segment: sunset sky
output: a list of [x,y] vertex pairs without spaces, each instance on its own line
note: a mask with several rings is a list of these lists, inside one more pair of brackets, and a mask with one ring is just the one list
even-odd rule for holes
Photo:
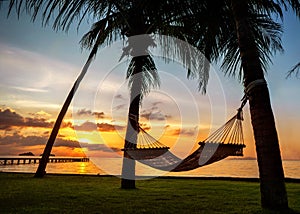
[[[0,11],[0,147],[0,155],[17,155],[21,153],[30,151],[37,155],[41,154],[59,110],[87,58],[88,52],[80,49],[79,42],[84,33],[88,31],[90,24],[84,22],[77,33],[75,25],[68,33],[53,31],[51,27],[42,27],[39,20],[32,24],[29,15],[23,14],[18,21],[14,13],[7,19],[5,7]],[[179,62],[166,63],[161,58],[159,51],[152,50],[160,75],[161,87],[152,91],[144,100],[140,113],[142,126],[152,135],[171,148],[178,155],[183,157],[196,147],[199,140],[205,138],[211,132],[225,123],[227,119],[235,114],[243,94],[243,89],[238,80],[232,77],[225,77],[216,64],[212,67],[207,94],[198,93],[196,80],[186,80],[186,72]],[[126,59],[119,62],[123,43],[118,42],[109,47],[104,47],[100,50],[87,75],[80,86],[59,133],[53,149],[53,154],[67,156],[82,156],[84,151],[90,150],[88,155],[95,155],[103,157],[118,157],[123,145],[127,119],[128,102],[129,98],[125,72],[129,61]],[[279,136],[282,155],[284,159],[300,159],[300,115],[299,106],[300,80],[295,77],[286,79],[287,71],[295,64],[300,61],[300,22],[292,15],[286,12],[284,22],[284,32],[282,40],[286,52],[274,56],[266,77],[270,91],[272,104]],[[245,157],[256,157],[248,104],[244,109],[245,120],[243,124],[246,144]]]

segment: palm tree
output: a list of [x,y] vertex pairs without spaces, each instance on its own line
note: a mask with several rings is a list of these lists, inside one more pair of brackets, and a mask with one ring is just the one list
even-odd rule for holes
[[44,149],[41,159],[40,159],[38,168],[34,176],[34,177],[38,178],[42,178],[46,173],[45,169],[46,169],[47,164],[49,161],[50,154],[61,125],[61,124],[70,104],[78,88],[80,83],[85,75],[91,63],[94,54],[95,54],[96,50],[94,49],[93,49],[90,54],[87,61],[84,66],[81,72],[72,87],[66,99],[58,116],[53,127],[49,138]]
[[[139,4],[135,1],[121,1],[115,2],[107,1],[58,1],[46,3],[42,1],[27,1],[25,8],[31,9],[35,18],[43,2],[45,6],[44,19],[45,23],[49,22],[50,15],[54,13],[56,8],[60,10],[54,24],[54,28],[60,28],[67,29],[76,17],[80,17],[80,23],[87,12],[95,15],[100,21],[96,22],[83,44],[88,47],[94,46],[95,37],[99,31],[99,26],[106,26],[101,35],[102,40],[95,46],[97,47],[107,41],[111,41],[120,37],[120,31],[132,30],[130,35],[136,35],[143,33],[163,32],[164,34],[175,35],[180,38],[188,38],[190,42],[200,48],[211,61],[218,59],[224,55],[224,66],[228,65],[232,68],[237,68],[239,60],[234,59],[240,59],[242,69],[239,74],[243,79],[245,89],[250,89],[248,95],[257,151],[261,182],[262,206],[267,207],[287,207],[287,202],[285,186],[277,134],[269,97],[268,89],[266,84],[255,85],[259,83],[264,83],[264,61],[269,59],[268,54],[272,53],[270,41],[256,32],[255,24],[249,15],[254,11],[269,18],[271,13],[280,13],[281,9],[278,2],[258,0],[249,2],[245,1],[240,2],[236,0],[220,1],[202,1],[200,5],[198,1],[189,1],[184,4],[176,1],[160,3],[159,1],[151,2],[152,6],[144,2]],[[189,70],[189,76],[198,76],[200,80],[199,88],[205,88],[208,76],[208,66],[205,66],[200,75]],[[217,16],[221,18],[211,25],[205,13],[207,4],[213,6],[207,14],[212,14],[217,8]],[[297,0],[282,1],[279,3],[285,7],[289,5],[296,9],[299,5]],[[193,32],[193,26],[189,22],[194,16],[200,23],[199,32]],[[129,114],[129,124],[135,124],[138,118],[138,111],[136,107],[133,114],[136,119],[131,121]],[[129,21],[131,17],[138,17],[141,22],[137,23]],[[107,17],[108,21],[106,25],[103,25],[103,17]],[[142,66],[137,63],[140,59],[134,59],[137,68]],[[182,26],[174,26],[177,22],[182,22]],[[141,10],[143,14],[132,15]],[[249,83],[257,83],[251,85],[256,87],[249,88]],[[176,16],[180,13],[185,15],[181,21],[182,16]],[[17,1],[11,1],[11,5],[15,5]],[[133,182],[126,187],[134,187]],[[200,10],[190,13],[195,8]],[[167,23],[169,28],[163,28]],[[185,31],[176,31],[183,28]],[[299,10],[295,9],[298,15]],[[138,103],[137,100],[131,103]],[[139,73],[137,69],[134,73]],[[164,12],[167,8],[168,13]],[[222,55],[223,50],[226,54]],[[235,71],[231,68],[230,72]],[[272,44],[281,44],[277,42]]]
[[[57,118],[53,127],[50,135],[43,152],[42,157],[40,160],[39,165],[34,177],[38,178],[42,178],[46,174],[45,170],[50,157],[51,151],[60,128],[61,124],[71,102],[78,88],[80,83],[84,77],[91,63],[97,52],[98,48],[104,41],[103,33],[106,29],[106,26],[109,20],[110,10],[110,6],[106,12],[105,7],[98,10],[102,15],[107,15],[98,23],[98,31],[95,36],[95,45],[90,49],[92,49],[86,62],[81,72],[72,87],[67,97]],[[51,13],[54,13],[55,8],[61,6],[62,2],[50,2],[46,3],[42,1],[10,1],[8,16],[15,5],[17,12],[18,16],[21,14],[22,6],[32,14],[33,21],[35,21],[39,11],[46,5],[46,8],[43,13],[43,20],[45,25],[49,22]],[[69,17],[71,19],[68,23],[58,23],[62,14],[65,12],[63,7],[60,11],[53,25],[53,28],[57,28],[61,27],[67,31],[75,16]],[[64,19],[65,22],[69,19]],[[92,8],[87,8],[90,10]]]
[[261,200],[262,206],[265,207],[275,209],[288,207],[287,195],[284,182],[284,176],[278,138],[275,123],[274,117],[271,106],[268,88],[265,80],[259,52],[259,47],[256,45],[254,35],[251,31],[252,26],[248,20],[249,9],[248,5],[244,2],[233,0],[231,2],[231,8],[235,22],[237,39],[238,42],[244,78],[244,86],[249,100],[251,119],[253,128],[256,147],[260,178]]
[[[253,128],[256,147],[260,178],[261,199],[261,203],[263,207],[274,209],[282,208],[284,209],[288,208],[288,204],[287,195],[284,182],[284,174],[283,170],[279,144],[274,117],[272,110],[268,88],[264,76],[264,70],[262,64],[262,60],[260,52],[260,48],[255,41],[256,34],[250,29],[254,29],[249,20],[250,8],[246,1],[231,0],[230,5],[235,23],[236,32],[244,78],[243,76],[245,89],[249,100],[251,119]],[[282,14],[279,8],[280,5],[275,2],[263,1],[264,5],[258,1],[257,8],[261,7],[264,13],[266,14],[274,12],[280,15]],[[300,9],[298,1],[282,1],[281,5],[285,7],[285,3],[289,2],[296,11]]]
[[[130,103],[128,115],[128,121],[126,133],[125,142],[124,148],[136,148],[137,140],[137,135],[139,131],[139,110],[142,99],[149,91],[151,87],[159,87],[159,79],[156,67],[154,62],[150,55],[142,55],[140,56],[134,56],[131,61],[127,71],[127,78],[129,79],[130,95]],[[125,149],[124,152],[121,186],[123,188],[130,189],[135,188],[135,160],[131,159],[129,155]]]
[[[260,178],[261,202],[263,207],[275,209],[280,208],[288,208],[287,196],[284,181],[284,176],[277,133],[273,114],[271,106],[269,92],[264,76],[264,72],[273,52],[282,49],[279,35],[280,31],[280,26],[272,20],[274,14],[282,16],[282,6],[285,10],[290,5],[299,17],[300,2],[296,0],[286,1],[251,1],[230,0],[226,1],[212,1],[202,2],[206,7],[197,8],[197,3],[193,6],[195,17],[207,17],[207,19],[198,19],[200,22],[198,29],[200,37],[199,44],[208,59],[213,61],[222,58],[223,62],[222,66],[228,74],[237,75],[242,78],[246,94],[249,101],[251,118],[254,134]],[[263,30],[259,29],[263,26]],[[230,34],[227,32],[235,32]]]
[[[151,88],[159,86],[159,80],[155,64],[148,52],[148,47],[156,45],[150,34],[156,33],[173,36],[180,38],[185,38],[186,34],[185,28],[181,26],[180,19],[186,11],[177,11],[178,4],[174,2],[165,2],[157,1],[156,4],[153,2],[145,2],[137,0],[131,2],[130,6],[121,9],[118,7],[122,15],[123,20],[117,20],[123,24],[120,27],[122,35],[128,37],[128,46],[124,48],[121,58],[126,55],[132,57],[131,61],[128,68],[126,77],[129,81],[130,95],[130,103],[128,115],[128,120],[124,148],[132,148],[136,147],[137,135],[139,131],[139,110],[142,99],[150,90]],[[124,150],[123,166],[122,171],[121,188],[130,189],[135,188],[135,160],[131,159],[126,150]],[[191,65],[195,59],[186,60],[189,58],[201,58],[201,56],[194,55],[192,56],[182,47],[172,43],[176,51],[170,55],[174,57],[181,57],[185,67],[192,70],[197,68],[198,63]],[[90,32],[85,36],[83,41],[93,41],[94,32]],[[205,85],[207,81],[203,77],[200,81]],[[166,7],[169,10],[166,12]]]
[[[157,1],[146,2],[137,0],[127,1],[90,1],[78,0],[66,1],[62,0],[54,1],[32,0],[22,0],[18,1],[10,1],[9,14],[15,5],[18,15],[22,12],[23,8],[32,15],[33,21],[35,21],[39,13],[42,12],[43,25],[48,25],[53,14],[55,17],[53,27],[56,30],[68,30],[71,25],[75,20],[79,20],[78,27],[87,15],[99,20],[93,24],[90,31],[82,38],[81,43],[82,47],[92,49],[91,53],[81,73],[72,88],[57,119],[45,148],[38,168],[34,177],[43,177],[50,154],[61,124],[74,95],[92,60],[95,56],[99,47],[104,44],[109,44],[115,40],[122,39],[126,36],[129,38],[136,35],[145,34],[161,33],[184,39],[185,31],[184,27],[180,25],[175,24],[180,21],[181,15],[186,13],[184,4],[179,1]],[[131,144],[135,144],[136,139],[139,114],[139,107],[142,97],[149,91],[149,87],[156,87],[159,83],[155,65],[152,59],[147,52],[148,45],[154,45],[151,37],[148,37],[148,43],[141,47],[136,45],[129,41],[128,47],[124,49],[123,54],[132,55],[133,57],[127,72],[131,94],[127,129],[125,143],[125,148]],[[135,182],[134,178],[135,164],[134,160],[130,160],[126,152],[124,152],[124,161],[122,173],[129,174],[129,180],[127,175],[123,176],[121,184],[123,188],[135,188]],[[178,49],[174,55],[182,56],[185,67],[192,69],[191,60],[186,60],[190,54],[178,47]],[[135,53],[142,53],[142,57]],[[182,8],[178,9],[181,4]],[[205,85],[207,81],[202,84]]]

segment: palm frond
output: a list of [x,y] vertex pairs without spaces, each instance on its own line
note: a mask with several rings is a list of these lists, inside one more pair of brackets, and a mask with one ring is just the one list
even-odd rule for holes
[[276,2],[284,7],[285,11],[286,10],[290,9],[294,11],[298,17],[299,19],[300,17],[300,1],[298,0],[277,0]]
[[[128,80],[128,86],[130,90],[138,84],[140,84],[140,88],[137,93],[141,93],[141,99],[149,93],[151,89],[160,87],[160,81],[157,69],[154,61],[150,55],[145,55],[143,56],[137,56],[132,58],[128,67],[126,75],[126,79]],[[141,68],[138,66],[142,64]]]
[[204,54],[198,49],[194,47],[187,42],[187,39],[183,40],[178,39],[173,37],[163,36],[158,36],[158,42],[162,48],[162,55],[166,62],[169,62],[170,60],[178,62],[182,64],[187,71],[188,78],[197,78],[199,82],[198,89],[205,93],[208,79],[208,73],[206,60]]
[[269,64],[273,62],[272,61],[271,57],[278,52],[283,54],[283,48],[281,44],[282,26],[274,21],[269,17],[264,15],[259,15],[254,17],[254,20],[250,20],[251,24],[252,27],[253,25],[253,33],[256,43],[257,48],[258,46],[258,51],[261,64],[264,71],[266,72]]
[[[9,6],[9,15],[14,8],[19,16],[24,10],[32,16],[32,20],[35,21],[39,14],[41,14],[42,18],[43,25],[47,25],[54,19],[52,26],[54,30],[63,30],[68,31],[71,25],[77,21],[78,27],[84,19],[101,19],[105,17],[110,6],[118,1],[98,0],[100,1],[82,0],[55,0],[51,1],[43,0],[11,0]],[[114,9],[117,7],[113,6],[112,8]]]
[[[107,19],[103,19],[93,24],[89,32],[84,35],[80,41],[81,47],[84,48],[88,49],[94,46],[94,41],[96,40],[97,36],[100,32],[101,35],[105,29],[107,25]],[[105,38],[101,39],[104,40],[107,38],[103,36]]]
[[[262,68],[266,72],[269,64],[272,63],[272,56],[278,52],[281,53],[283,52],[283,48],[281,44],[282,26],[278,23],[272,20],[268,15],[264,14],[257,14],[256,12],[252,11],[248,18],[249,26],[251,26],[251,32],[255,40],[258,55]],[[243,74],[241,64],[241,58],[239,52],[239,46],[236,34],[232,34],[226,41],[226,38],[221,47],[224,53],[224,59],[221,66],[222,70],[227,74],[234,76],[237,74],[239,80],[241,81],[243,78]]]
[[261,14],[266,14],[269,16],[276,15],[283,19],[283,13],[281,5],[278,1],[262,0],[250,0],[249,3],[253,9],[256,13]]
[[292,76],[294,73],[295,77],[299,78],[300,74],[300,62],[298,63],[294,66],[293,67],[292,69],[288,71],[286,78],[288,78]]

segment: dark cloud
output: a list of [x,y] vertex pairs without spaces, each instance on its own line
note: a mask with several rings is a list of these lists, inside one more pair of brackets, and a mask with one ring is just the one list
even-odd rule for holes
[[98,130],[104,132],[112,132],[118,130],[123,130],[124,128],[124,126],[110,124],[108,123],[97,123],[97,124],[93,122],[87,121],[80,125],[74,126],[74,129],[78,131],[94,131]]
[[97,123],[97,126],[99,131],[108,132],[112,132],[118,130],[123,130],[124,128],[124,126],[116,125],[114,125],[106,123]]
[[115,110],[126,109],[124,108],[128,105],[126,104],[122,104],[118,105],[112,108]]
[[79,116],[88,116],[93,115],[97,117],[98,119],[103,118],[104,118],[105,115],[104,112],[93,112],[90,110],[85,109],[81,109],[79,110],[78,110],[76,114]]
[[[8,108],[4,110],[0,109],[0,130],[4,130],[9,131],[14,127],[21,127],[19,128],[28,127],[33,127],[48,128],[52,128],[54,124],[54,121],[49,121],[45,118],[41,117],[41,115],[39,114],[29,114],[32,115],[36,115],[36,117],[27,117],[25,118],[19,114]],[[61,126],[61,128],[73,128],[73,124],[70,122],[63,122]],[[46,112],[45,115],[47,114]]]
[[81,147],[78,141],[68,140],[63,139],[59,138],[55,141],[55,142],[54,146],[57,147],[64,147],[75,148],[79,148]]
[[114,96],[114,99],[117,99],[126,100],[121,94],[116,94],[118,95]]
[[[23,147],[29,146],[46,145],[46,144],[48,140],[48,136],[23,136],[19,134],[15,133],[15,134],[9,136],[5,136],[1,137],[0,135],[0,146],[7,145],[13,145],[18,147],[22,146]],[[79,148],[80,146],[78,141],[67,140],[59,138],[57,138],[55,142],[54,147],[60,147],[64,146],[65,147],[75,148]]]
[[145,119],[150,120],[164,121],[165,120],[171,118],[171,116],[169,115],[164,114],[160,111],[158,111],[155,109],[151,109],[149,110],[145,110],[141,112],[140,116]]
[[[39,136],[34,135],[28,136],[23,136],[20,132],[16,131],[10,135],[0,136],[0,154],[3,155],[11,154],[13,155],[23,151],[27,151],[30,147],[31,150],[33,146],[40,146],[36,148],[44,147],[48,141],[49,135],[48,131],[43,133]],[[121,149],[113,147],[111,148],[105,145],[101,144],[97,144],[79,143],[78,141],[70,140],[63,139],[64,135],[59,135],[56,140],[53,146],[55,148],[63,147],[72,149],[79,148],[87,148],[91,151],[101,151],[109,153],[121,151],[119,150]],[[113,126],[116,129],[120,129],[124,127],[118,126],[114,126],[110,124],[106,124],[102,123],[97,125],[102,129],[107,131],[111,131]],[[96,124],[87,121],[81,128],[87,128],[92,125],[97,129]]]
[[[18,148],[22,148],[22,150],[26,150],[26,147],[35,146],[45,146],[48,139],[48,137],[44,136],[23,136],[16,133],[16,134],[9,136],[0,137],[0,148],[6,148],[10,148],[13,146],[15,151],[18,151]],[[66,140],[61,138],[57,138],[53,146],[54,147],[65,147],[73,149],[78,148],[86,148],[90,151],[114,152],[119,152],[120,148],[113,147],[109,147],[104,144],[97,144],[79,143],[78,141],[70,140]],[[6,154],[9,152],[8,150],[4,151],[0,150],[0,154]]]
[[61,128],[73,128],[73,124],[70,122],[63,122],[61,126]]
[[35,127],[50,128],[53,126],[53,122],[51,122],[47,121],[45,118],[36,118],[27,117],[25,118],[19,114],[15,112],[10,109],[6,109],[4,110],[0,109],[0,129],[3,130],[11,130],[12,127],[24,127],[26,126],[31,127]]
[[170,135],[177,136],[181,135],[182,136],[186,136],[190,137],[195,136],[196,133],[197,135],[197,127],[191,128],[185,128],[179,129],[181,128],[173,129],[172,129],[170,125],[166,125],[165,128],[166,129],[168,129],[168,134]]
[[92,144],[86,143],[82,143],[80,144],[82,148],[86,148],[90,151],[94,151],[111,152],[118,152],[122,150],[120,148],[112,147],[108,147],[107,145],[103,144]]
[[78,131],[97,131],[97,126],[96,124],[92,122],[87,121],[83,123],[84,124],[74,126],[74,129]]
[[198,134],[198,127],[196,126],[193,128],[188,128],[182,129],[182,133],[180,134],[187,136],[196,136],[194,135]]
[[53,122],[48,122],[46,119],[42,118],[25,118],[25,122],[24,122],[23,126],[35,127],[39,127],[50,128],[53,126]]
[[8,136],[0,136],[0,145],[9,145],[14,144],[21,141],[22,137],[23,136],[21,136],[17,133],[12,134],[14,135]]
[[23,117],[15,112],[9,109],[5,109],[5,110],[0,109],[0,129],[3,130],[10,130],[12,126],[23,126],[25,121]]
[[85,109],[82,109],[78,110],[76,114],[79,116],[86,115],[91,115],[92,113],[92,111],[90,110]]
[[21,146],[31,146],[42,145],[46,145],[48,138],[49,137],[43,136],[29,136],[23,137],[25,136],[19,136],[19,139],[15,141],[15,143]]
[[172,116],[171,115],[165,114],[159,109],[158,105],[163,104],[163,102],[159,101],[152,103],[150,108],[148,109],[143,110],[140,115],[141,117],[145,119],[150,120],[164,121],[164,120],[172,118]]
[[94,115],[99,119],[101,119],[105,117],[105,116],[104,112],[93,112],[92,115]]

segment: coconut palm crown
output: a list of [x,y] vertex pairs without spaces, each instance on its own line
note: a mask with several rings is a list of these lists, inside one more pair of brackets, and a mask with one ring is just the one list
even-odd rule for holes
[[[81,73],[72,88],[68,96],[56,121],[46,146],[38,168],[35,177],[43,177],[45,174],[45,170],[51,150],[63,119],[75,93],[92,60],[95,56],[99,47],[103,45],[108,45],[117,40],[131,37],[136,35],[145,34],[163,33],[169,35],[184,38],[184,27],[175,24],[180,20],[178,13],[185,14],[186,11],[178,10],[178,2],[174,1],[151,1],[151,2],[132,0],[133,1],[82,1],[75,0],[69,1],[59,0],[55,1],[33,0],[14,0],[9,2],[9,15],[14,6],[19,16],[23,10],[32,15],[33,21],[41,17],[44,25],[49,25],[54,16],[54,21],[52,26],[54,30],[68,30],[74,22],[78,22],[78,27],[86,19],[96,21],[89,32],[83,36],[81,42],[82,48],[92,49],[89,57]],[[128,128],[133,127],[133,129],[127,130],[127,134],[137,130],[137,125],[135,121],[138,121],[139,105],[143,96],[148,93],[151,87],[157,87],[159,84],[157,70],[153,60],[147,52],[147,48],[154,45],[152,38],[148,35],[147,44],[143,43],[142,47],[138,47],[128,39],[128,46],[124,48],[123,55],[131,55],[132,59],[128,69],[126,77],[129,79],[129,86],[133,95],[130,101],[129,115],[133,115],[136,117],[134,122],[129,116],[128,123]],[[190,54],[179,46],[174,54],[183,58],[183,64],[189,69],[193,69],[197,63],[191,63]],[[126,180],[122,186],[131,188],[135,187],[134,180]],[[144,56],[137,56],[139,51],[143,52]],[[125,147],[130,143],[126,138]],[[143,78],[134,78],[139,75]],[[131,168],[134,169],[134,162]]]
[[[41,11],[44,25],[49,24],[53,14],[55,18],[53,26],[54,30],[68,30],[75,21],[80,23],[87,18],[97,20],[90,31],[83,38],[81,43],[84,48],[93,48],[90,57],[94,57],[98,48],[102,45],[109,44],[116,40],[142,34],[152,34],[156,33],[173,36],[185,40],[202,51],[208,60],[200,66],[193,67],[194,62],[199,61],[191,59],[189,50],[178,48],[174,53],[181,57],[183,63],[188,70],[188,76],[199,80],[199,89],[205,91],[209,74],[209,61],[223,60],[222,66],[227,74],[236,75],[242,80],[246,89],[250,83],[260,80],[264,82],[264,74],[274,52],[282,50],[280,38],[281,26],[272,19],[274,15],[282,16],[282,10],[290,7],[299,17],[299,0],[278,0],[274,1],[264,0],[227,0],[223,1],[217,0],[198,1],[194,0],[184,1],[175,0],[169,1],[161,1],[157,0],[149,1],[132,0],[128,1],[122,0],[105,1],[63,0],[48,1],[40,0],[11,0],[10,9],[16,7],[18,14],[24,9],[32,15],[34,21]],[[287,201],[284,183],[284,178],[276,129],[267,86],[263,84],[253,89],[248,95],[256,145],[261,182],[262,205],[266,207],[287,207]],[[157,86],[158,81],[154,64],[150,56],[146,54],[146,58],[133,55],[127,74],[128,79],[134,74],[151,72],[145,76],[150,82],[144,81],[144,87],[140,86],[139,90],[143,93],[148,92],[148,87]],[[135,103],[129,111],[138,117],[139,105],[141,97],[130,99]],[[130,43],[128,47],[124,49],[124,55],[128,54],[129,50],[136,51]],[[129,81],[131,88],[136,87],[134,81]],[[146,65],[143,68],[142,59]],[[135,122],[129,120],[131,125]],[[147,45],[142,49],[147,50]]]
[[227,74],[238,76],[243,82],[247,99],[249,100],[251,119],[254,135],[259,169],[262,207],[274,209],[280,208],[285,210],[288,206],[287,196],[284,182],[284,176],[277,133],[268,90],[264,75],[267,70],[267,66],[271,61],[272,55],[277,51],[282,51],[281,40],[280,41],[281,28],[280,24],[274,21],[274,17],[278,16],[283,19],[283,10],[290,8],[299,16],[300,5],[299,1],[295,0],[288,1],[248,0],[243,1],[237,0],[229,0],[223,1],[214,0],[210,1],[202,1],[200,5],[205,5],[204,7],[206,12],[204,18],[202,12],[197,11],[199,4],[195,3],[192,8],[196,18],[192,25],[196,23],[200,20],[204,20],[196,30],[201,33],[196,34],[200,36],[199,41],[206,41],[202,44],[205,56],[213,61],[222,61],[222,67]]

